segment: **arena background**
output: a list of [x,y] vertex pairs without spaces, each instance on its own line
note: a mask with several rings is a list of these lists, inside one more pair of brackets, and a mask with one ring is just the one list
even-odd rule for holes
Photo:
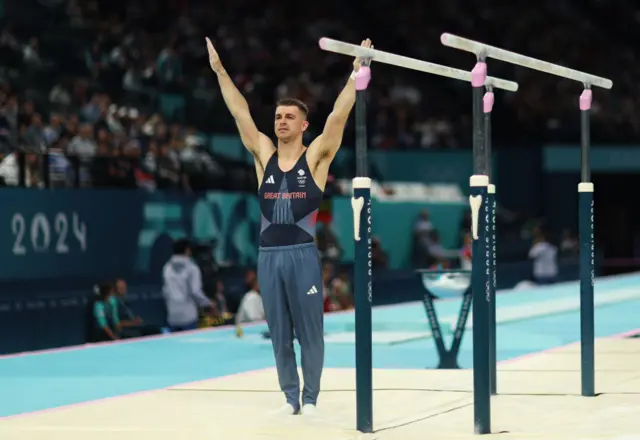
[[[108,2],[73,0],[28,0],[3,3],[0,43],[0,152],[3,158],[5,187],[1,191],[0,352],[6,353],[83,343],[87,299],[95,283],[118,277],[128,280],[130,300],[139,313],[160,326],[163,322],[159,270],[169,256],[171,238],[187,236],[212,245],[215,269],[232,312],[244,292],[243,275],[255,263],[259,214],[257,208],[252,160],[242,147],[207,62],[204,35],[212,37],[230,73],[248,99],[260,127],[269,133],[275,99],[286,94],[301,97],[311,106],[311,136],[317,134],[350,67],[349,61],[317,50],[317,37],[328,35],[355,42],[370,36],[378,48],[466,69],[472,59],[434,43],[443,29],[614,79],[615,87],[610,93],[595,91],[592,116],[593,166],[596,203],[597,273],[603,275],[636,270],[640,251],[637,204],[627,191],[639,183],[640,158],[637,81],[640,64],[633,45],[638,9],[630,3],[547,1],[526,6],[504,1],[474,1],[474,20],[458,11],[472,8],[469,2],[447,1],[425,7],[408,2],[389,11],[387,1],[302,3],[283,0],[267,10],[257,1],[210,2],[187,0]],[[444,246],[458,248],[469,223],[466,200],[471,169],[470,90],[466,85],[376,64],[369,102],[372,179],[378,184],[374,230],[388,261],[376,271],[375,304],[401,302],[415,297],[416,241],[410,229],[426,208]],[[533,225],[542,225],[556,245],[576,235],[579,170],[579,123],[576,85],[504,64],[491,63],[491,75],[518,80],[518,94],[497,93],[493,127],[495,183],[499,186],[498,251],[500,288],[509,288],[530,277],[531,265],[527,258]],[[353,124],[350,120],[340,154],[333,165],[322,216],[321,245],[340,248],[335,271],[350,270],[353,253],[349,181],[353,176]],[[561,280],[576,279],[577,254],[569,248],[560,258]]]

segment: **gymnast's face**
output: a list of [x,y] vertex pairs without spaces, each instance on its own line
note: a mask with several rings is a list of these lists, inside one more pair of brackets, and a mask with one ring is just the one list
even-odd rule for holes
[[309,124],[304,113],[297,106],[279,106],[276,108],[275,123],[274,128],[276,135],[279,140],[288,141],[292,140],[302,135],[302,134],[307,128]]

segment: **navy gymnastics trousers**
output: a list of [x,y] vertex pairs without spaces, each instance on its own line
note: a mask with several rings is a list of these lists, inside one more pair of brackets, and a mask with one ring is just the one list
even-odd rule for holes
[[301,347],[301,359],[304,384],[302,395],[302,404],[316,404],[319,393],[324,360],[324,338],[323,287],[321,269],[321,260],[314,242],[296,245],[260,248],[257,265],[259,286],[263,301],[266,318],[272,342],[280,387],[289,402],[297,412],[300,407],[300,385],[293,342],[295,333]]

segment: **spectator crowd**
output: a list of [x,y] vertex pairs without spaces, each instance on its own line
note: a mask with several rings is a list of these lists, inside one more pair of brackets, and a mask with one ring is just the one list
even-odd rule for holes
[[[317,39],[325,35],[356,42],[369,35],[378,48],[461,68],[471,68],[472,58],[439,44],[439,33],[448,31],[613,79],[615,87],[611,92],[596,92],[592,125],[594,141],[627,142],[639,133],[637,81],[640,68],[632,43],[640,14],[636,5],[627,0],[614,3],[592,0],[578,4],[569,0],[547,0],[526,6],[504,1],[444,1],[425,9],[422,4],[406,2],[390,10],[379,0],[368,2],[364,13],[358,2],[346,4],[330,1],[302,5],[288,0],[264,12],[256,0],[226,2],[133,0],[126,2],[100,2],[96,0],[31,0],[4,5],[5,25],[0,34],[3,65],[0,71],[0,153],[4,158],[2,176],[8,185],[18,179],[15,169],[20,160],[11,154],[17,150],[50,155],[46,165],[35,157],[20,159],[27,164],[26,186],[43,186],[42,168],[54,174],[51,184],[65,185],[72,181],[80,185],[159,188],[251,190],[255,185],[250,166],[213,154],[206,141],[206,133],[235,133],[235,124],[226,110],[206,60],[205,35],[211,36],[236,84],[247,97],[258,125],[267,131],[272,123],[273,101],[284,96],[297,96],[312,108],[310,135],[317,134],[349,72],[350,62],[343,57],[317,50]],[[471,145],[469,85],[378,64],[370,90],[370,139],[373,148],[462,148]],[[578,135],[577,98],[581,91],[575,83],[492,61],[490,74],[519,81],[519,93],[499,93],[493,135],[496,143],[576,140]],[[347,130],[345,145],[353,145],[353,130]]]

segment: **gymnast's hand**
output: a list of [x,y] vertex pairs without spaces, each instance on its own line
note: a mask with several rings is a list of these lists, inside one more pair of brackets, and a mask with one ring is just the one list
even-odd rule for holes
[[[354,68],[354,72],[358,72],[359,68],[360,70],[361,65],[368,66],[369,66],[371,60],[369,59],[362,59],[358,57],[356,57],[353,63]],[[372,50],[374,47],[372,44],[370,39],[362,40],[361,47],[371,48]]]
[[208,51],[209,61],[212,70],[217,74],[224,70],[219,56],[212,43],[210,39],[206,36],[206,42]]

